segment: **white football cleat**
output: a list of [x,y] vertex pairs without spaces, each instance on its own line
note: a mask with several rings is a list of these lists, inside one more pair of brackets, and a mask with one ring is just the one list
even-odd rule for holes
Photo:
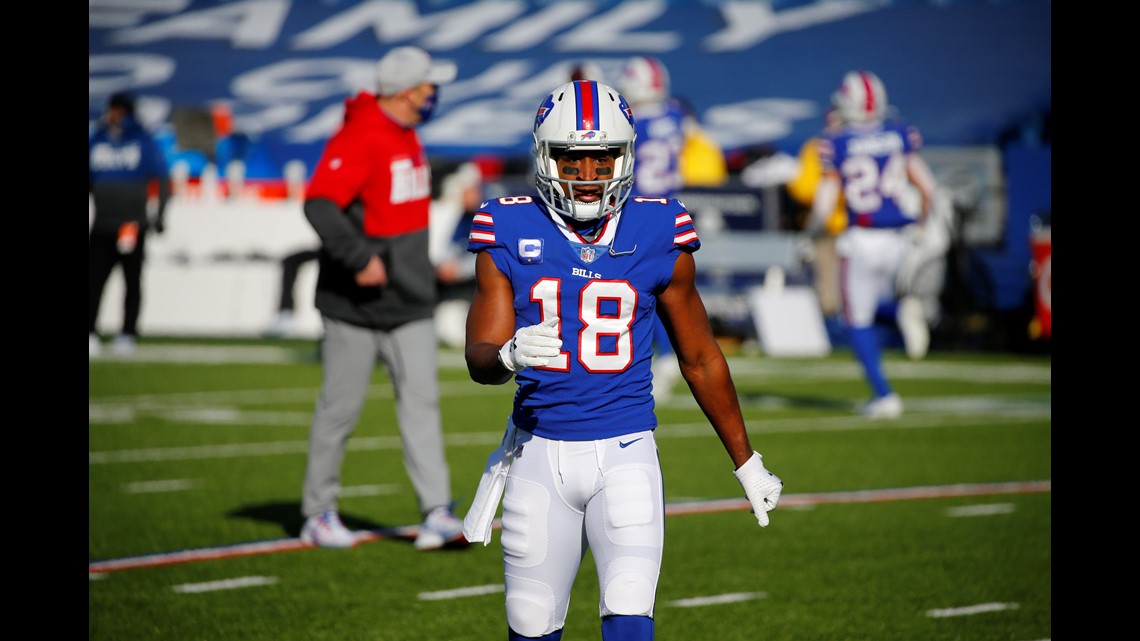
[[897,316],[898,325],[903,338],[906,352],[909,358],[916,360],[922,359],[928,351],[930,338],[929,331],[921,301],[913,297],[904,297],[899,304]]
[[346,528],[340,520],[337,512],[330,510],[308,518],[301,531],[300,538],[303,542],[309,543],[319,547],[336,548],[350,548],[356,545],[356,537],[353,532]]
[[101,354],[102,348],[101,341],[99,335],[95,333],[89,333],[89,358],[93,358],[97,357]]
[[136,349],[136,340],[134,336],[124,334],[120,334],[115,339],[112,345],[113,352],[118,355],[123,356],[128,356],[133,355]]
[[861,413],[865,416],[872,419],[886,418],[890,419],[897,418],[902,414],[903,407],[901,399],[896,393],[891,393],[886,396],[880,397],[873,400],[864,405],[861,409]]
[[278,311],[272,323],[266,332],[266,336],[274,338],[285,338],[290,337],[294,334],[296,322],[292,310],[284,309]]
[[431,511],[420,526],[414,544],[414,548],[422,551],[439,549],[450,543],[454,543],[463,539],[463,523],[446,507],[438,507]]

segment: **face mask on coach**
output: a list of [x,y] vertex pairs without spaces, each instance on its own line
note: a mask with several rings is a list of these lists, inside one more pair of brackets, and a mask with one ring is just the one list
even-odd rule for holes
[[439,94],[439,89],[438,85],[433,85],[434,91],[432,95],[419,107],[418,112],[421,124],[428,122],[433,117],[438,100]]

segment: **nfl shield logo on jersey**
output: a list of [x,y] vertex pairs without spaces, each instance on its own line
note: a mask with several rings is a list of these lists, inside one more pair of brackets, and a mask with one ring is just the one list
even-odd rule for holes
[[579,249],[579,256],[582,261],[587,264],[592,263],[597,257],[597,251],[595,247],[591,246],[581,246]]

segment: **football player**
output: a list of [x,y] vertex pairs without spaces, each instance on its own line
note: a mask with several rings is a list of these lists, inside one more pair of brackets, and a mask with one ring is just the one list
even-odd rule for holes
[[484,203],[474,219],[468,249],[477,254],[477,288],[467,320],[465,356],[471,379],[482,384],[502,384],[514,378],[517,386],[501,449],[492,455],[463,527],[469,541],[487,543],[500,498],[508,639],[561,639],[572,586],[587,548],[592,550],[599,578],[601,629],[604,641],[645,641],[654,638],[654,606],[664,539],[664,495],[654,430],[657,425],[651,389],[653,319],[660,317],[672,337],[683,377],[725,448],[759,524],[766,527],[782,492],[782,480],[767,470],[749,440],[727,362],[713,336],[704,306],[694,283],[694,258],[701,244],[688,212],[677,199],[633,196],[635,124],[632,108],[614,88],[595,81],[576,81],[557,87],[539,105],[533,127],[535,174],[538,196],[501,197]]
[[[898,272],[911,245],[906,229],[924,222],[933,205],[935,182],[931,171],[918,152],[923,141],[917,128],[898,118],[888,119],[887,93],[881,79],[870,71],[849,71],[830,99],[841,121],[840,126],[823,132],[817,145],[824,175],[813,200],[812,227],[820,227],[834,209],[841,192],[845,202],[848,222],[835,247],[840,258],[840,283],[842,315],[848,327],[852,351],[863,369],[873,397],[860,410],[869,418],[894,418],[902,415],[902,402],[883,373],[881,348],[872,328],[877,315],[898,323],[909,355],[918,359],[927,352],[929,332],[921,303],[916,298],[895,299]],[[915,187],[921,202],[916,207],[912,204]]]
[[[634,113],[636,138],[634,152],[636,159],[632,194],[645,197],[673,198],[683,186],[680,159],[686,140],[686,116],[683,106],[670,95],[670,77],[667,69],[659,59],[649,56],[635,56],[628,59],[622,67],[616,86],[627,100]],[[680,375],[677,364],[678,360],[662,324],[657,322],[652,345],[656,355],[652,368],[653,378],[653,396],[658,404],[668,403]]]

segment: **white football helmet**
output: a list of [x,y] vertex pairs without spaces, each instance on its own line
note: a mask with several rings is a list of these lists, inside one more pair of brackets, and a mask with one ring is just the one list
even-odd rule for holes
[[845,74],[839,87],[831,96],[831,102],[844,122],[864,124],[883,120],[888,108],[886,91],[882,82],[874,73],[867,71],[851,71]]
[[626,61],[621,71],[617,84],[620,91],[632,104],[654,103],[663,101],[669,97],[670,87],[670,77],[667,69],[659,59],[649,56],[635,56]]
[[[562,85],[549,94],[538,108],[533,129],[536,182],[540,198],[552,210],[564,216],[581,221],[596,220],[620,211],[630,194],[633,182],[635,129],[632,111],[625,99],[612,87],[596,81],[582,80]],[[561,179],[552,151],[566,150],[618,150],[613,177],[590,181]],[[575,199],[575,189],[583,185],[602,185],[601,198],[595,202],[583,202]]]

